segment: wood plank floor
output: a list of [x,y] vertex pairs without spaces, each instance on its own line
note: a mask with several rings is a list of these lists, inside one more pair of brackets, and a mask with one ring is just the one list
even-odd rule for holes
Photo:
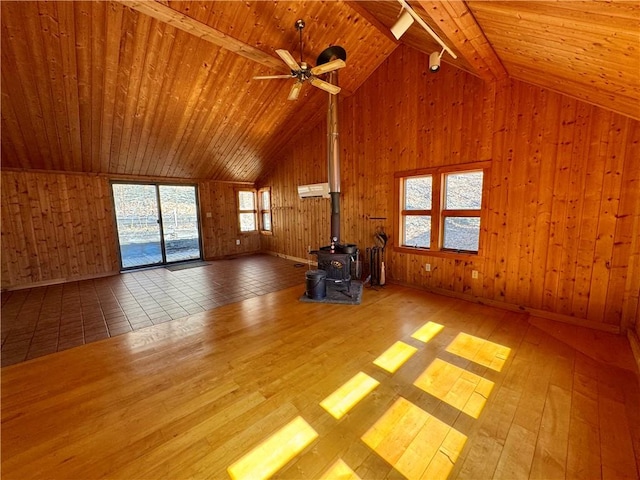
[[392,285],[378,290],[365,289],[361,306],[301,303],[302,285],[3,368],[2,372],[2,478],[7,479],[112,479],[253,478],[427,478],[431,479],[536,478],[638,478],[640,459],[640,396],[635,368],[608,364],[589,352],[625,348],[619,337],[575,335],[571,343],[530,323],[528,316]]

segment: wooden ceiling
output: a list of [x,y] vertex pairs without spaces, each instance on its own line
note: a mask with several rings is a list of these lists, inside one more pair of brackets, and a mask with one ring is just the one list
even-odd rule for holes
[[[252,182],[261,177],[278,158],[278,152],[297,135],[318,127],[326,113],[327,93],[306,84],[297,102],[286,101],[292,80],[255,81],[252,76],[289,73],[274,51],[283,47],[298,57],[298,34],[293,25],[298,18],[305,18],[303,59],[315,66],[317,55],[330,45],[340,45],[347,50],[347,67],[339,73],[343,97],[353,93],[401,42],[426,53],[441,50],[438,44],[415,23],[398,43],[389,32],[401,9],[396,1],[301,2],[259,1],[209,1],[17,2],[1,1],[2,50],[2,167]],[[461,68],[491,83],[513,78],[546,87],[640,120],[640,6],[637,1],[509,2],[485,1],[414,1],[411,5],[459,57],[443,56],[444,68]]]

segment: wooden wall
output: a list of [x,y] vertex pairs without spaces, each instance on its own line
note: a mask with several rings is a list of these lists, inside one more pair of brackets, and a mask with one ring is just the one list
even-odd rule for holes
[[[614,331],[638,321],[640,281],[638,268],[640,207],[640,122],[518,81],[497,89],[472,76],[445,64],[437,75],[426,72],[427,56],[402,46],[350,97],[342,102],[340,120],[342,192],[342,240],[371,247],[374,227],[382,224],[394,239],[393,172],[425,167],[491,160],[489,204],[483,218],[479,256],[428,256],[387,252],[387,275],[394,281],[459,294],[559,315],[566,320]],[[308,245],[327,244],[329,219],[328,200],[299,200],[294,193],[296,184],[326,180],[326,130],[323,124],[313,134],[292,142],[270,174],[258,182],[272,187],[274,202],[274,236],[262,242],[264,249],[305,259]],[[427,261],[433,267],[430,273],[422,268]],[[479,279],[472,279],[471,270],[479,270]]]
[[[2,289],[17,288],[89,278],[118,273],[120,268],[118,246],[109,177],[87,174],[67,174],[48,172],[24,172],[3,170],[1,175],[2,183],[2,214],[1,259]],[[235,184],[204,181],[199,183],[200,206],[204,255],[207,259],[258,251],[261,247],[258,233],[239,235],[236,211]],[[128,177],[129,181],[152,181],[145,177]],[[236,239],[241,239],[241,246],[236,246]],[[206,212],[212,213],[207,219]]]
[[2,220],[1,253],[2,289],[6,288],[104,275],[118,272],[119,266],[115,224],[109,182],[107,178],[93,175],[19,172],[2,171]]
[[[256,252],[260,250],[260,237],[258,233],[239,233],[236,194],[237,184],[208,181],[198,183],[202,227],[201,228],[205,259],[213,259],[232,255]],[[235,244],[239,238],[240,245]],[[209,218],[206,213],[212,214]]]

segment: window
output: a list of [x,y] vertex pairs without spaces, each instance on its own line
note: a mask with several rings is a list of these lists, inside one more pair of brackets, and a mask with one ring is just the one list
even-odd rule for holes
[[261,232],[264,234],[268,234],[272,233],[272,220],[271,209],[270,188],[261,188],[258,192],[260,215],[260,220]]
[[410,174],[396,173],[398,181],[400,248],[435,251],[449,251],[469,253],[477,253],[480,246],[480,228],[483,187],[484,169],[489,166],[487,161],[463,167],[442,168],[418,171]]
[[421,248],[429,248],[431,241],[432,187],[432,176],[418,176],[404,179],[404,196],[402,236],[402,245],[411,246]]
[[477,252],[479,248],[480,224],[480,217],[482,198],[483,170],[472,172],[457,172],[444,175],[444,205],[442,210],[443,228],[442,248],[456,250]]
[[257,215],[255,192],[251,190],[238,190],[238,208],[240,232],[252,232],[257,231],[256,213]]

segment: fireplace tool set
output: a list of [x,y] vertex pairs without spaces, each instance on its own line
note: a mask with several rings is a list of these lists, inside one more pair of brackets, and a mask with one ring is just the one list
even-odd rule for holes
[[386,281],[386,273],[384,259],[385,248],[388,241],[388,236],[384,231],[383,227],[378,227],[374,235],[375,246],[366,249],[366,255],[368,260],[369,274],[364,283],[368,283],[372,287],[385,285]]

